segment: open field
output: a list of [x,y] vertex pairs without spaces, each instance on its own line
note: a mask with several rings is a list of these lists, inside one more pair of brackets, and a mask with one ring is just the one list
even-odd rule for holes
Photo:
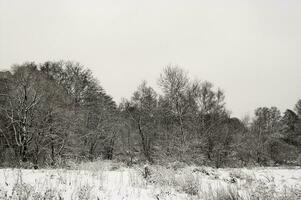
[[172,166],[168,167],[156,166],[148,166],[149,172],[148,178],[144,178],[145,173],[144,166],[136,166],[129,168],[118,163],[98,161],[91,163],[86,163],[75,167],[71,170],[61,169],[43,169],[39,170],[19,169],[0,169],[0,199],[16,199],[20,200],[35,199],[70,199],[74,200],[81,199],[141,199],[145,200],[150,199],[226,199],[284,199],[290,199],[294,200],[301,199],[301,168],[292,168],[288,169],[282,168],[226,169],[216,169],[205,167],[196,167],[192,166],[180,167]]

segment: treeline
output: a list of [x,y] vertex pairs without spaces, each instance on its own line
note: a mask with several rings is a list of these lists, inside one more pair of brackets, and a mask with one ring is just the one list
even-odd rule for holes
[[254,119],[239,119],[231,117],[225,106],[225,95],[223,91],[214,87],[209,81],[191,81],[185,71],[176,66],[166,66],[157,81],[161,89],[160,95],[144,82],[139,86],[130,99],[124,99],[118,106],[104,90],[93,76],[91,72],[78,63],[68,62],[46,62],[41,64],[29,63],[13,66],[10,71],[0,72],[0,166],[19,166],[26,162],[41,166],[53,166],[64,165],[69,160],[81,161],[99,159],[113,159],[125,162],[129,165],[140,162],[146,162],[164,164],[177,161],[192,164],[220,167],[255,166],[259,165],[264,166],[280,164],[298,165],[301,161],[301,99],[296,103],[295,111],[287,109],[283,114],[275,107],[256,109]]

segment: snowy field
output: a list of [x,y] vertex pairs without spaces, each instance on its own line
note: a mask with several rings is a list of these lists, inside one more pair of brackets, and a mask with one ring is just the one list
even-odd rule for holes
[[88,200],[112,199],[116,200],[127,199],[139,199],[143,200],[154,199],[168,199],[172,200],[183,199],[249,199],[301,199],[301,168],[293,168],[287,169],[283,168],[227,169],[216,169],[205,167],[186,167],[182,168],[155,166],[147,166],[150,173],[146,179],[144,176],[145,170],[144,166],[136,166],[129,168],[120,164],[107,162],[97,161],[99,162],[87,163],[77,166],[74,170],[56,169],[24,170],[16,169],[0,169],[0,199],[14,199],[18,200],[37,199],[43,199]]

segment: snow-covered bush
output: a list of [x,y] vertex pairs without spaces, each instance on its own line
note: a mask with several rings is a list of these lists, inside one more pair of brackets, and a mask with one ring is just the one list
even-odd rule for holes
[[176,181],[177,185],[180,189],[180,191],[184,192],[190,195],[198,195],[200,191],[200,181],[198,177],[193,175],[194,174],[185,174],[182,179],[181,179],[178,181]]
[[16,183],[13,187],[12,192],[12,199],[21,200],[28,200],[32,193],[34,189],[33,186],[30,185],[22,182],[18,182],[20,183]]
[[249,184],[250,184],[254,181],[254,177],[247,173],[246,173],[239,169],[235,169],[231,171],[229,175],[231,177],[229,178],[239,179],[240,181],[244,181],[244,183]]
[[212,187],[208,187],[210,188],[206,191],[202,191],[202,195],[204,200],[247,200],[239,194],[237,188],[232,187],[228,186],[229,187],[221,187],[213,189]]
[[81,200],[88,200],[92,199],[92,195],[91,192],[93,188],[93,187],[89,185],[85,185],[81,187],[80,188],[77,195],[78,195],[78,199]]

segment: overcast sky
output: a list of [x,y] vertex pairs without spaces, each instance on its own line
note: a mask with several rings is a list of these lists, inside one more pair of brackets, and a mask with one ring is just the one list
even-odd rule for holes
[[252,114],[255,108],[261,106],[278,106],[282,112],[287,108],[293,108],[294,104],[301,98],[301,0],[164,0],[0,0],[0,70],[7,69],[13,64],[28,61],[43,62],[49,60],[71,60],[80,62],[92,70],[107,92],[118,102],[123,97],[129,97],[143,79],[157,89],[157,80],[163,67],[171,63],[180,65],[189,72],[192,78],[198,78],[211,81],[214,85],[223,88],[226,94],[227,107],[231,110],[234,116],[241,117],[248,113]]

